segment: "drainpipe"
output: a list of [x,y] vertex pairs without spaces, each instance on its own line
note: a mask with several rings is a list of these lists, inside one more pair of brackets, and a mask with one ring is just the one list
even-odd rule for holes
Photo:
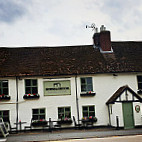
[[75,77],[75,81],[76,93],[76,102],[77,114],[77,118],[79,124],[79,107],[78,98],[77,93],[78,95],[77,90],[77,74]]
[[18,131],[18,111],[19,110],[18,106],[19,108],[18,103],[18,77],[16,75],[16,90],[17,94],[16,103],[16,128]]

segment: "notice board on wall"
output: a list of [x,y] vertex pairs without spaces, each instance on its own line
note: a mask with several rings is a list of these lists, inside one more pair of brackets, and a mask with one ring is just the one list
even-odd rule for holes
[[64,80],[60,81],[44,81],[44,93],[45,97],[47,95],[71,95],[71,91],[70,80]]

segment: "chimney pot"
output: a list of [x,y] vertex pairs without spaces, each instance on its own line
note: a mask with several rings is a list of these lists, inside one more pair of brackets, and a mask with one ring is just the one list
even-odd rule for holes
[[99,47],[101,50],[102,51],[107,52],[111,52],[111,42],[110,31],[106,31],[106,26],[105,28],[103,24],[100,29],[100,33],[97,33],[97,32],[93,35],[93,39],[95,46]]

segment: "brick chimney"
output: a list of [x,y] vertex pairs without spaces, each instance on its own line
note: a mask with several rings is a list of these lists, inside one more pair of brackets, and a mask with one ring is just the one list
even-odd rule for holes
[[106,31],[105,29],[107,29],[102,25],[100,29],[100,33],[96,33],[93,35],[93,39],[95,47],[99,47],[102,52],[112,52],[111,47],[111,42],[110,31]]

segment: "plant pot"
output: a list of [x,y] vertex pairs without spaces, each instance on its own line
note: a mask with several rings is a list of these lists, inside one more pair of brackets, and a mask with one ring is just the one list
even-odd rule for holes
[[39,99],[40,96],[38,94],[34,95],[31,94],[31,95],[26,94],[22,97],[25,99]]
[[81,93],[80,96],[88,97],[95,96],[96,93],[90,93],[86,92],[88,93]]
[[32,122],[32,126],[35,127],[41,127],[47,125],[47,121],[39,121],[37,122]]
[[6,95],[4,96],[0,96],[0,100],[10,100],[11,98],[12,97]]
[[72,124],[72,120],[61,120],[57,122],[59,123],[57,124],[63,124],[68,125]]

